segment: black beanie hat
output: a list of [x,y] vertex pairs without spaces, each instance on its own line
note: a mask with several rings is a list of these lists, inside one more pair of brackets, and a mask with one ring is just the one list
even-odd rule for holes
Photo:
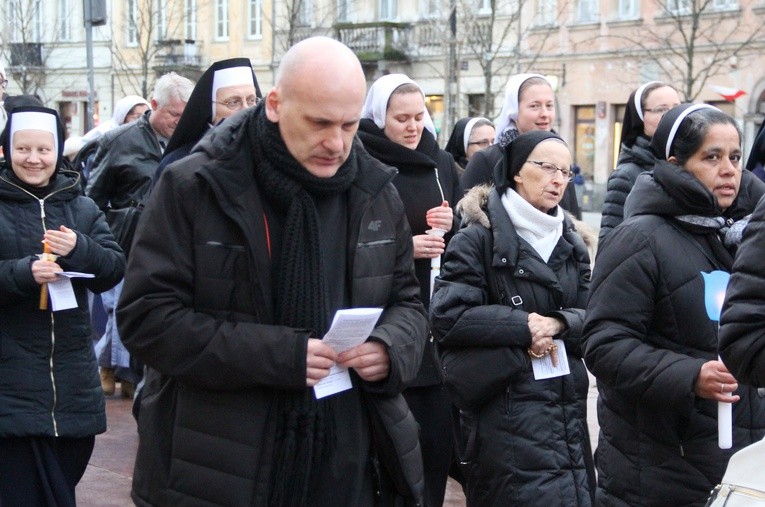
[[659,160],[668,160],[673,153],[673,145],[677,131],[684,120],[692,113],[700,109],[709,108],[718,109],[708,104],[696,104],[686,103],[677,106],[671,109],[662,117],[652,138],[649,145],[650,149]]
[[538,144],[548,139],[555,139],[566,145],[565,141],[556,133],[549,131],[536,130],[521,134],[515,138],[512,142],[505,146],[504,150],[502,163],[496,164],[494,172],[495,184],[499,192],[503,193],[508,187],[515,188],[515,184],[513,180],[514,176],[519,173],[523,165],[527,160],[530,154]]

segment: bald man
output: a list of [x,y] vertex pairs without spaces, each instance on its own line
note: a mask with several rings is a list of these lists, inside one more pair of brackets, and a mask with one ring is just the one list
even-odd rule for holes
[[[149,366],[138,426],[140,441],[135,467],[132,496],[137,505],[203,505],[334,506],[419,505],[423,480],[417,425],[399,392],[416,376],[426,337],[426,321],[414,272],[411,235],[400,199],[391,183],[395,172],[371,158],[355,138],[367,86],[359,60],[347,47],[332,39],[317,37],[299,42],[284,55],[274,87],[259,105],[226,120],[201,141],[195,153],[165,171],[142,217],[118,310],[118,322],[126,347]],[[377,308],[383,310],[371,333],[350,349],[341,351],[323,341],[338,309]],[[347,372],[348,388],[324,397],[314,386],[337,379],[335,366]]]

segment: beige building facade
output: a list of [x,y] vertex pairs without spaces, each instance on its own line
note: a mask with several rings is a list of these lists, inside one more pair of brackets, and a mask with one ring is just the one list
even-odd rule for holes
[[[765,0],[657,0],[642,2],[631,0],[230,0],[114,0],[106,2],[107,24],[93,28],[93,66],[98,120],[109,119],[114,102],[126,94],[150,95],[157,75],[173,70],[194,79],[215,60],[238,56],[250,57],[263,91],[269,90],[280,57],[291,44],[313,35],[327,35],[344,41],[359,55],[370,82],[386,72],[407,73],[423,87],[443,145],[455,120],[468,115],[486,115],[495,120],[502,106],[506,78],[517,72],[535,72],[546,75],[556,87],[557,109],[556,129],[569,143],[587,181],[582,205],[597,212],[618,148],[619,125],[629,93],[647,80],[661,80],[674,85],[688,100],[714,103],[735,117],[743,128],[745,152],[765,115]],[[38,93],[49,106],[59,108],[72,136],[84,132],[88,85],[82,3],[71,0],[4,0],[5,35],[2,39],[2,60],[9,73],[9,93]],[[709,86],[744,90],[746,94],[729,103]],[[27,78],[29,73],[37,75],[37,82]],[[451,24],[448,14],[456,12]]]

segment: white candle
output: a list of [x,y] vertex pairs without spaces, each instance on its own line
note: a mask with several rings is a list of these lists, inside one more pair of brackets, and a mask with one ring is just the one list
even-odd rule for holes
[[[732,403],[722,402],[718,402],[718,446],[722,449],[730,449],[732,446]],[[718,355],[718,360],[722,360],[721,359]]]
[[[441,255],[431,258],[430,286],[430,295],[432,295],[435,279],[440,273],[441,261]],[[435,236],[439,237],[443,237],[447,231],[442,229],[434,228],[426,231],[425,230],[426,234]]]

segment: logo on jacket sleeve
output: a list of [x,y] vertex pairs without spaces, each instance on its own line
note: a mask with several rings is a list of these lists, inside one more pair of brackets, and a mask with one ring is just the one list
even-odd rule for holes
[[377,232],[381,228],[382,224],[382,220],[371,220],[367,228],[372,231]]

